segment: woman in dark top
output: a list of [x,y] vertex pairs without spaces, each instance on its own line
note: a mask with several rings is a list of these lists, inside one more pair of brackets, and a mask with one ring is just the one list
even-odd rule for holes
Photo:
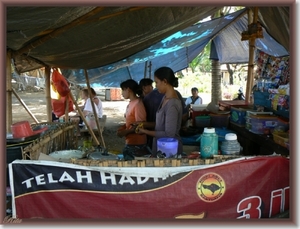
[[154,82],[155,80],[157,90],[164,95],[162,99],[158,109],[156,113],[156,122],[143,122],[142,127],[137,129],[137,132],[143,134],[143,133],[154,137],[153,142],[152,150],[155,155],[157,152],[157,139],[164,137],[176,138],[178,141],[178,155],[182,154],[183,148],[182,142],[179,133],[181,127],[182,117],[182,101],[180,100],[176,91],[174,88],[178,86],[178,78],[176,78],[174,73],[172,69],[168,67],[161,67],[155,71],[154,76]]

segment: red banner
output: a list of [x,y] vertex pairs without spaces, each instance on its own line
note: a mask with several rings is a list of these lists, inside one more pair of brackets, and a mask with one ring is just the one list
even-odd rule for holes
[[78,218],[103,219],[185,219],[189,218],[230,219],[246,219],[269,218],[289,209],[289,159],[276,155],[241,158],[211,165],[171,167],[140,167],[136,168],[114,167],[89,167],[57,162],[48,161],[16,160],[9,165],[10,173],[10,181],[13,200],[13,218]]

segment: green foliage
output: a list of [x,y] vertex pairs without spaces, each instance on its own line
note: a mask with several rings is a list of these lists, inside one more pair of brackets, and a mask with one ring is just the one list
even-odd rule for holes
[[202,51],[189,65],[193,72],[195,72],[197,68],[201,71],[199,72],[210,72],[211,70],[211,62],[209,58],[210,56],[210,52],[211,42],[209,42]]
[[193,87],[197,87],[199,91],[199,93],[211,93],[211,75],[212,74],[208,73],[199,72],[199,70],[196,70],[194,73],[190,72],[184,75],[184,77],[180,78],[179,79],[179,84],[182,89],[183,87],[183,93],[189,95],[190,95],[190,89]]

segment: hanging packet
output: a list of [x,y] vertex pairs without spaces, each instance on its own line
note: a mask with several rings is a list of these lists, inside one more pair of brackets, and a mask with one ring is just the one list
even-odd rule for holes
[[60,95],[61,96],[66,96],[70,91],[69,85],[67,81],[63,75],[59,73],[60,72],[56,69],[53,69],[52,76],[52,80],[53,84],[57,91]]

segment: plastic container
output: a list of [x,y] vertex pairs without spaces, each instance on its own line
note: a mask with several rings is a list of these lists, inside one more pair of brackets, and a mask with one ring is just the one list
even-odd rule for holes
[[247,111],[252,110],[251,108],[240,107],[236,107],[232,106],[231,109],[230,121],[235,124],[239,126],[245,126],[246,122]]
[[190,104],[191,109],[194,111],[201,111],[205,110],[208,104],[201,104],[199,105],[195,104]]
[[217,155],[218,153],[218,136],[215,132],[215,128],[209,127],[205,128],[204,127],[204,131],[200,138],[200,146],[201,158],[210,158],[214,156],[212,155]]
[[271,108],[271,105],[270,94],[267,92],[254,91],[253,93],[254,101],[254,105],[265,106],[263,107]]
[[195,111],[191,110],[190,114],[192,121],[192,126],[195,127],[196,127],[196,122],[195,118],[198,116],[204,115],[207,116],[210,112],[206,110],[200,111]]
[[223,141],[220,148],[223,155],[236,155],[240,154],[241,148],[241,147],[238,141],[237,140],[237,135],[233,133],[229,133],[225,135],[225,141]]
[[230,114],[209,114],[209,115],[211,118],[211,123],[210,121],[211,127],[215,127],[222,128],[222,127],[227,128],[229,124],[230,116]]
[[11,129],[13,138],[22,138],[31,136],[39,134],[43,132],[49,128],[47,126],[40,128],[37,130],[33,130],[29,122],[30,121],[19,121],[21,122],[17,122],[11,125]]
[[207,115],[201,115],[203,116],[199,116],[195,117],[195,126],[199,128],[204,127],[210,127],[210,123],[211,117]]
[[278,124],[278,120],[276,116],[266,115],[252,115],[250,116],[251,120],[251,127],[250,131],[256,134],[269,134]]
[[275,132],[274,130],[273,134],[273,138],[274,142],[286,148],[290,147],[289,146],[289,133],[283,132]]
[[289,131],[289,121],[286,120],[282,118],[278,117],[278,127],[281,128],[285,133],[288,129]]
[[172,157],[176,155],[178,151],[178,140],[174,138],[160,138],[158,139],[157,140],[157,151],[161,151],[161,152],[166,154],[166,158],[168,158]]
[[226,134],[230,133],[234,133],[235,135],[235,132],[226,128],[215,128],[215,131],[218,136],[218,141],[219,143],[224,141],[225,139]]

